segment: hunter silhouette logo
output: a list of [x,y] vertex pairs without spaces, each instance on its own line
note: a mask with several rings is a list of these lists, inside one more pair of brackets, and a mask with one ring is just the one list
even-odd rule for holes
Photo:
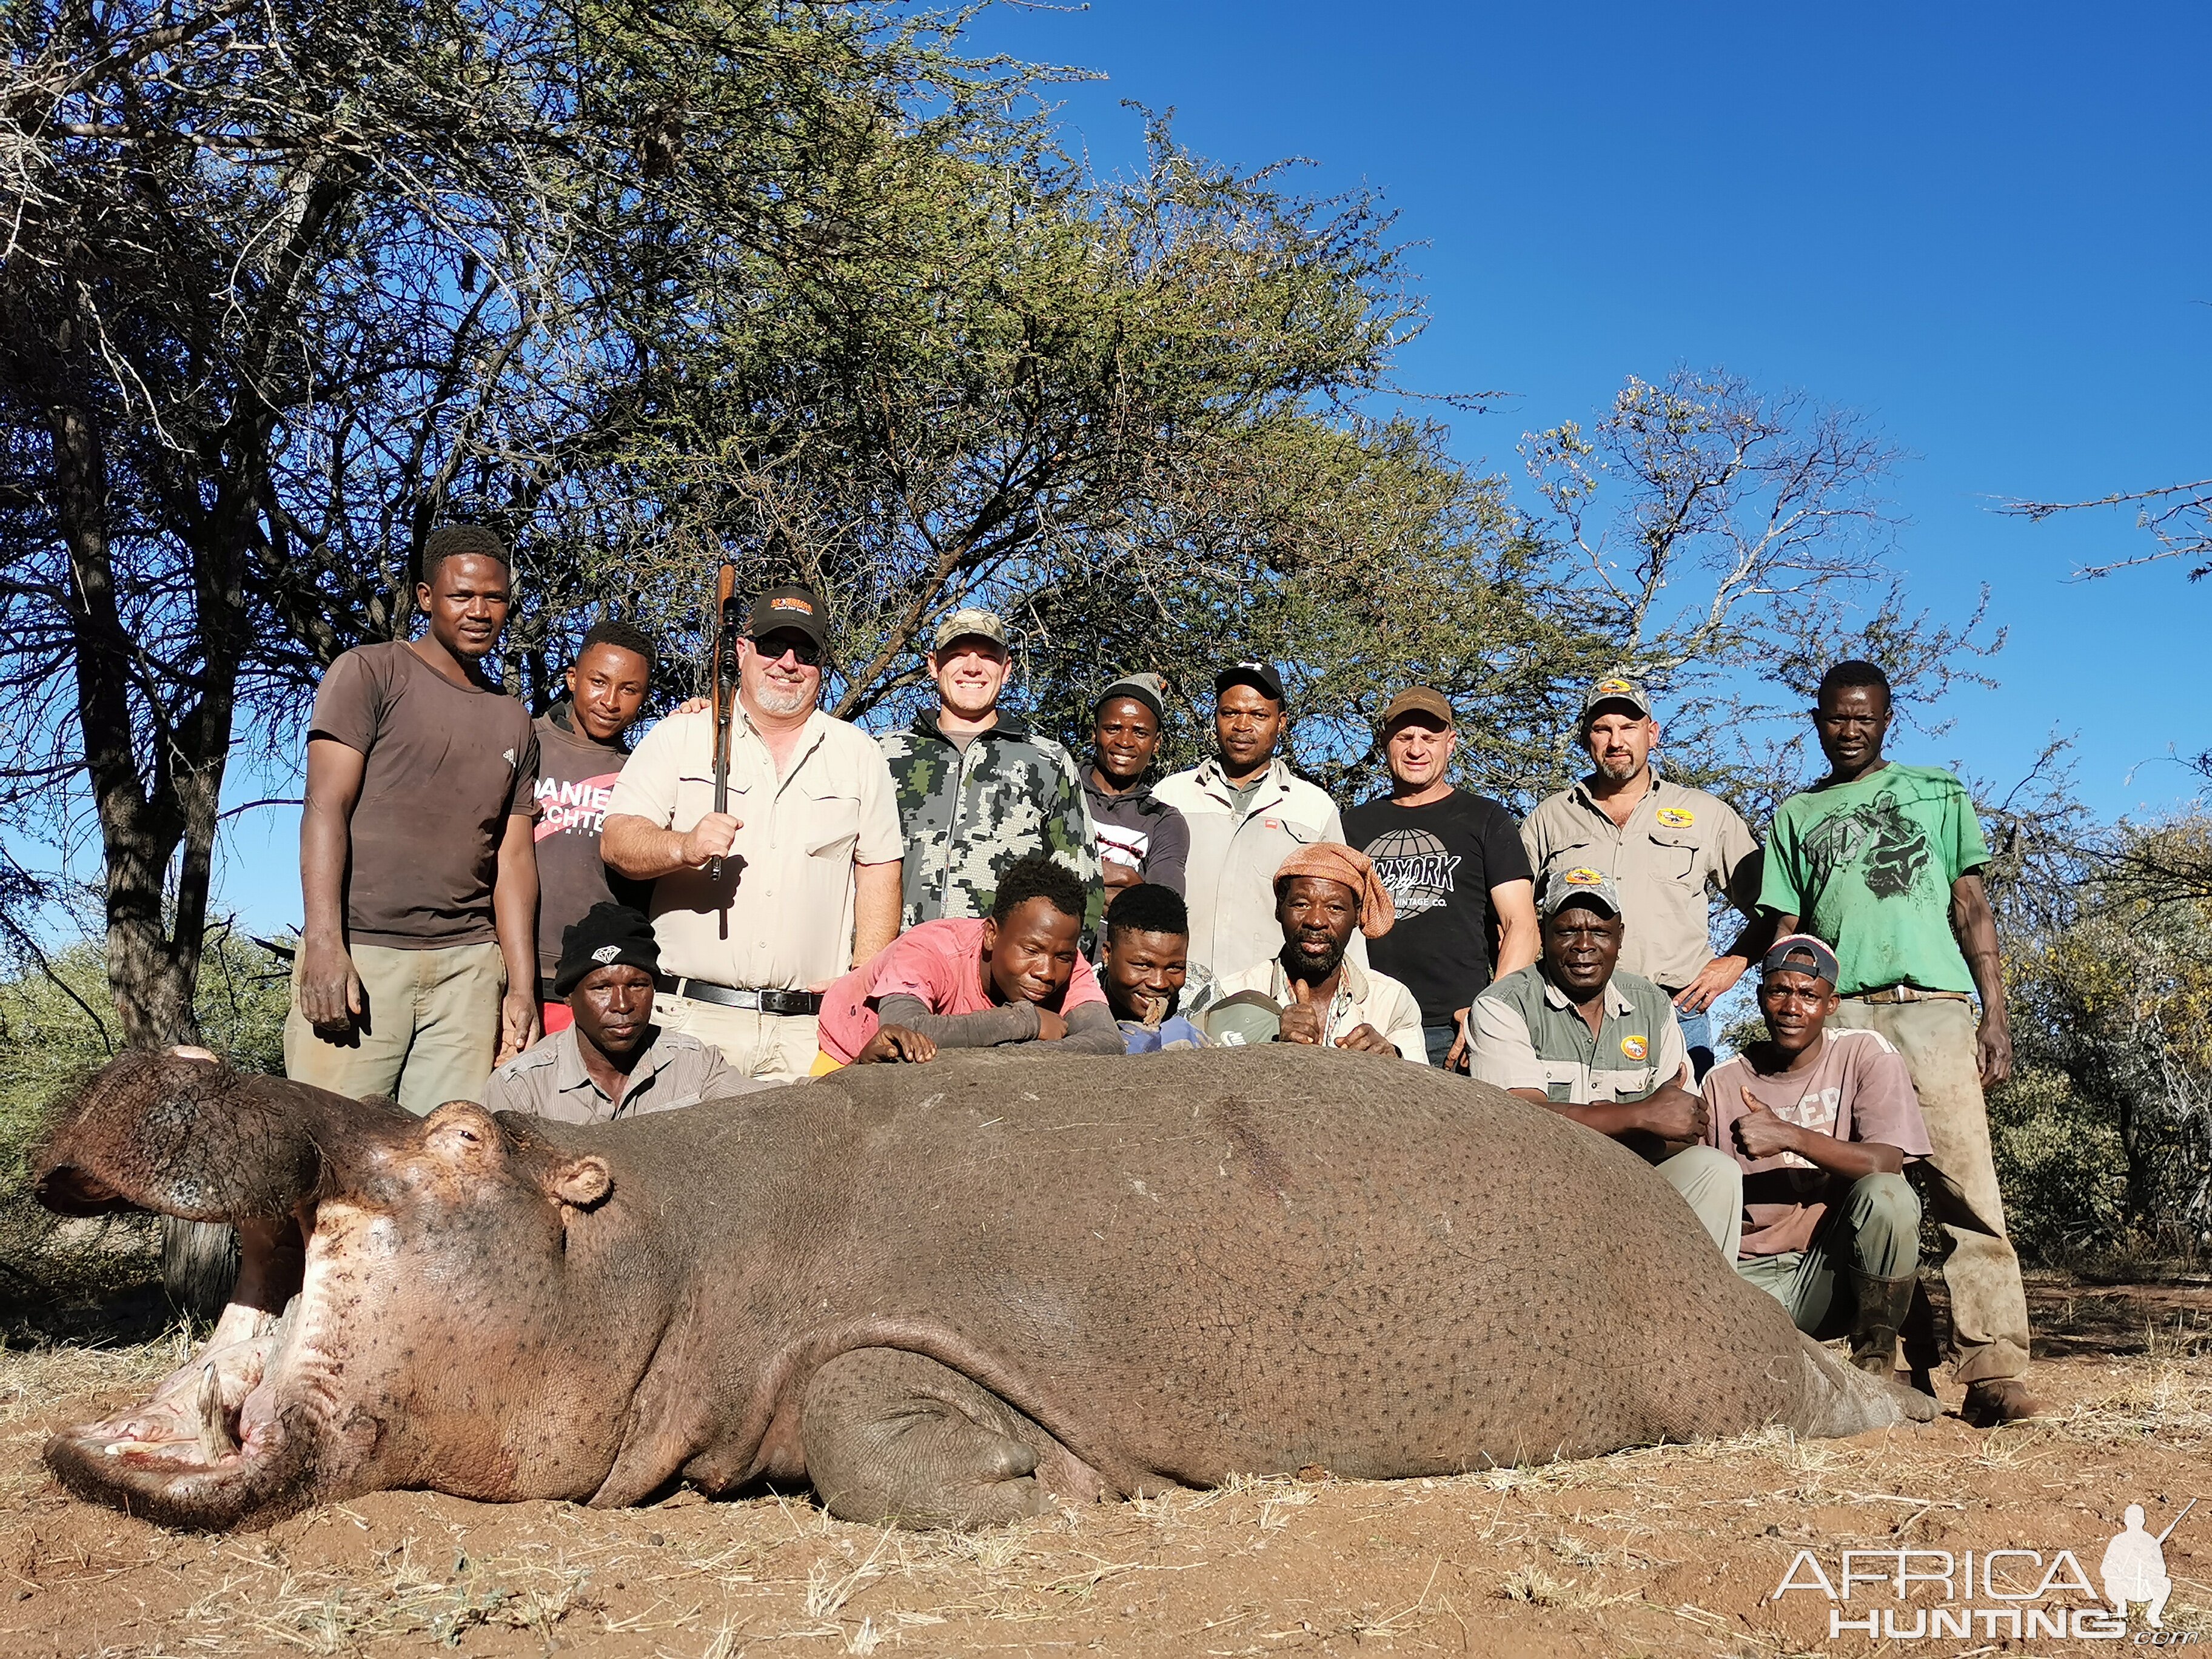
[[2130,1603],[2143,1604],[2148,1622],[2154,1629],[2162,1629],[2162,1613],[2172,1587],[2165,1567],[2162,1546],[2197,1501],[2194,1498],[2163,1531],[2153,1537],[2145,1528],[2145,1511],[2140,1504],[2129,1504],[2124,1513],[2124,1530],[2110,1540],[2101,1561],[2100,1575],[2106,1598],[2117,1616],[2125,1619]]

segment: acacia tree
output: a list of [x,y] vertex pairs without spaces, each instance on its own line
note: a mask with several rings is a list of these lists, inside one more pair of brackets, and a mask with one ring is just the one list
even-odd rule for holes
[[[1905,708],[1930,705],[1960,678],[1980,681],[1972,661],[2002,647],[2002,632],[1984,633],[1984,605],[1960,623],[1911,611],[1892,556],[1896,529],[1881,495],[1896,454],[1860,419],[1796,393],[1764,395],[1729,374],[1679,369],[1660,384],[1630,378],[1608,415],[1588,431],[1567,422],[1523,441],[1526,467],[1545,509],[1529,527],[1567,562],[1559,577],[1579,615],[1603,640],[1607,669],[1639,676],[1668,700],[1668,759],[1674,775],[1759,799],[1795,779],[1803,742],[1803,711],[1826,665],[1846,655],[1880,661]],[[1563,767],[1571,728],[1559,738]]]
[[881,9],[823,4],[482,3],[371,0],[339,14],[306,0],[46,0],[8,12],[12,82],[0,109],[0,155],[11,198],[0,303],[0,677],[15,698],[4,768],[13,820],[47,826],[88,795],[105,866],[106,965],[124,1037],[139,1044],[190,1038],[224,771],[234,739],[289,744],[318,670],[348,646],[407,632],[415,555],[435,518],[463,512],[507,529],[552,598],[588,590],[605,574],[564,556],[560,507],[594,500],[623,447],[663,419],[686,379],[681,321],[709,272],[834,270],[898,157],[989,139],[1008,78],[955,62],[929,30]]

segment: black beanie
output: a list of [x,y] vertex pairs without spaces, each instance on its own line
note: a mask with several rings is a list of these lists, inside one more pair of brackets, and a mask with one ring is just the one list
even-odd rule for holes
[[660,955],[648,918],[636,908],[611,902],[601,902],[564,932],[562,955],[552,982],[556,995],[566,998],[589,973],[599,968],[620,964],[637,967],[650,974],[658,973]]

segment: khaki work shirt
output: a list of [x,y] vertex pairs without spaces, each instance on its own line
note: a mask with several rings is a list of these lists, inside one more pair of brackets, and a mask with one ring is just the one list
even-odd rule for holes
[[719,1099],[781,1085],[761,1083],[744,1078],[728,1066],[718,1050],[686,1034],[655,1027],[619,1102],[612,1101],[586,1071],[579,1051],[577,1030],[573,1025],[544,1039],[492,1073],[484,1085],[481,1103],[492,1111],[509,1110],[567,1123],[586,1125],[690,1106],[704,1099]]
[[1640,976],[1616,972],[1601,992],[1605,1016],[1595,1035],[1563,992],[1545,975],[1540,963],[1496,981],[1474,1000],[1468,1014],[1470,1074],[1500,1089],[1542,1089],[1549,1100],[1560,1104],[1608,1104],[1643,1101],[1665,1083],[1687,1086],[1691,1078],[1686,1046],[1671,1001],[1661,988]]
[[[1404,984],[1372,969],[1363,969],[1347,957],[1344,962],[1337,991],[1323,1019],[1323,1044],[1333,1045],[1337,1038],[1364,1024],[1369,1024],[1395,1047],[1403,1059],[1424,1066],[1430,1064],[1419,1004]],[[1278,958],[1221,977],[1207,1003],[1246,991],[1256,991],[1286,1007],[1295,1001],[1287,975]]]
[[[719,885],[704,868],[674,871],[655,881],[651,908],[664,975],[745,988],[804,991],[823,988],[851,969],[854,933],[854,865],[897,861],[904,847],[889,769],[876,742],[866,733],[817,709],[799,734],[789,770],[780,776],[768,745],[740,707],[732,722],[727,810],[741,823]],[[669,716],[653,726],[624,766],[606,806],[607,816],[634,815],[662,828],[687,832],[714,808],[713,721],[705,711]]]
[[1719,798],[1656,777],[1623,827],[1615,825],[1582,781],[1543,800],[1528,817],[1520,830],[1540,900],[1547,883],[1576,866],[1599,869],[1612,876],[1620,893],[1625,931],[1618,971],[1641,975],[1674,993],[1687,986],[1711,959],[1708,885],[1717,885],[1747,917],[1756,916],[1761,868],[1757,842],[1740,815]]
[[[1162,781],[1152,791],[1154,799],[1182,812],[1190,833],[1184,887],[1190,921],[1189,959],[1220,975],[1264,965],[1283,948],[1283,934],[1275,915],[1274,875],[1285,859],[1305,845],[1345,841],[1339,809],[1320,787],[1295,775],[1282,757],[1274,757],[1250,803],[1240,810],[1217,757]],[[1347,957],[1363,964],[1366,959],[1364,936],[1355,933]]]

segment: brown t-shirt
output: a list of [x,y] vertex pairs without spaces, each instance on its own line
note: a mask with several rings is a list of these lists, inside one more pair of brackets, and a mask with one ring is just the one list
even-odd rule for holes
[[495,940],[492,903],[498,846],[510,814],[530,815],[538,756],[529,716],[520,702],[499,692],[458,685],[422,661],[408,644],[396,641],[355,648],[334,661],[317,693],[309,737],[335,739],[366,757],[361,793],[351,818],[345,917],[350,942],[400,949],[433,949]]
[[632,882],[611,871],[601,860],[600,841],[610,795],[628,757],[625,750],[591,741],[546,716],[536,720],[533,729],[538,745],[538,771],[534,787],[538,817],[534,834],[539,884],[537,942],[541,975],[550,978],[558,964],[566,928],[583,918],[594,905],[612,900],[644,909],[651,896],[651,884]]
[[1708,1143],[1734,1155],[1745,1171],[1741,1256],[1773,1255],[1807,1249],[1828,1205],[1846,1183],[1792,1153],[1752,1160],[1743,1154],[1731,1131],[1735,1120],[1747,1115],[1743,1088],[1783,1120],[1840,1140],[1893,1145],[1910,1160],[1932,1152],[1906,1061],[1887,1041],[1874,1030],[1831,1029],[1809,1076],[1758,1073],[1741,1054],[1716,1067],[1705,1078],[1702,1089],[1709,1110]]

